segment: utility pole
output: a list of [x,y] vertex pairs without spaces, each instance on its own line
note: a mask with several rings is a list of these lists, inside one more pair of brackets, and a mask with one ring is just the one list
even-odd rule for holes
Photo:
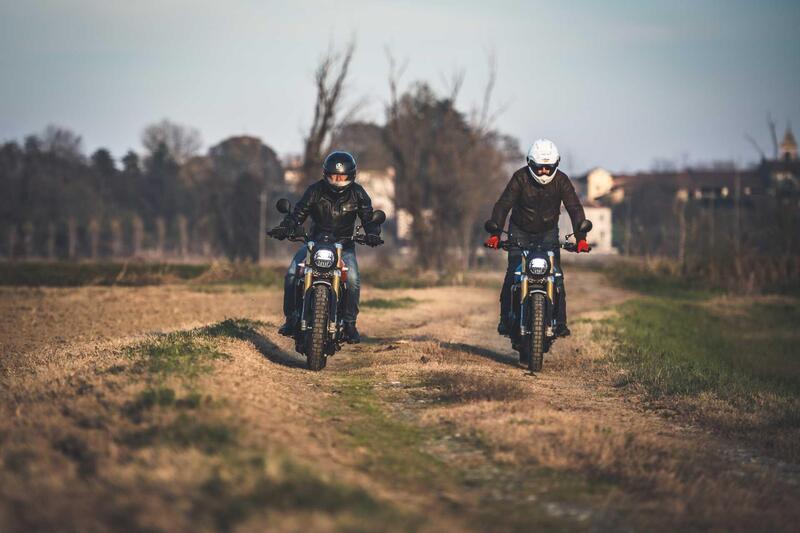
[[735,171],[734,182],[735,221],[734,228],[734,239],[735,265],[737,277],[741,278],[742,272],[741,242],[742,238],[741,229],[741,176],[738,167]]
[[266,226],[267,222],[267,214],[266,210],[267,196],[266,190],[262,189],[259,197],[260,201],[259,215],[260,213],[258,244],[259,242],[258,253],[258,262],[259,264],[263,263],[266,258],[266,234],[267,230]]

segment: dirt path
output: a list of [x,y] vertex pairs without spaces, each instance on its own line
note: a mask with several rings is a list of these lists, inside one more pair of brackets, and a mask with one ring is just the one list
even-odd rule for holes
[[[607,286],[598,274],[576,271],[568,280],[573,337],[556,342],[541,374],[532,376],[518,366],[507,340],[496,336],[497,291],[459,287],[392,291],[365,290],[361,299],[410,297],[417,303],[397,310],[363,309],[360,324],[366,340],[337,354],[322,373],[306,372],[290,341],[275,334],[281,295],[276,291],[202,293],[182,287],[5,291],[0,296],[0,348],[3,352],[0,494],[0,530],[58,527],[64,529],[263,530],[265,526],[286,530],[529,530],[533,528],[584,529],[788,529],[800,517],[797,481],[766,462],[753,461],[733,444],[648,410],[635,393],[627,390],[593,330],[628,294]],[[232,317],[256,319],[261,325],[235,325],[214,341],[228,357],[214,362],[212,372],[193,379],[141,377],[123,348],[151,331],[185,330]],[[179,399],[201,397],[200,406],[174,413],[162,405],[142,414],[134,409],[147,390],[162,390],[166,383]],[[129,436],[178,435],[163,446]],[[175,420],[191,422],[190,430],[176,430]]]

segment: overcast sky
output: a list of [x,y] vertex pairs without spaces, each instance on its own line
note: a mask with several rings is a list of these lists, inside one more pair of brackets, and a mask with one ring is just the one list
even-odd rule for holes
[[566,169],[575,172],[602,165],[616,171],[650,168],[656,158],[693,162],[727,159],[745,163],[758,157],[743,135],[750,133],[766,150],[771,149],[765,117],[771,111],[782,135],[788,120],[800,130],[800,2],[791,0],[547,1],[313,1],[277,2],[253,0],[0,0],[0,141],[19,139],[54,122],[82,134],[87,152],[104,145],[118,157],[130,148],[141,150],[139,135],[144,126],[165,117],[200,128],[207,147],[233,134],[256,134],[280,153],[297,152],[313,109],[313,67],[331,42],[343,46],[353,34],[358,39],[350,86],[352,96],[370,99],[364,117],[381,121],[387,92],[385,47],[409,62],[404,81],[427,80],[443,91],[443,79],[462,68],[467,74],[458,103],[464,111],[478,103],[487,75],[487,54],[493,49],[499,62],[495,104],[506,108],[496,121],[497,128],[518,138],[525,147],[538,137],[551,137],[561,148]]

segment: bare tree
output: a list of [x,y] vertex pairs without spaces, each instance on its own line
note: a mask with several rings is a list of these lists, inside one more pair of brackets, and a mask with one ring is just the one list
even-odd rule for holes
[[110,222],[111,244],[111,254],[112,258],[117,258],[121,256],[122,252],[122,224],[118,218],[112,218]]
[[318,178],[324,154],[328,148],[331,135],[338,125],[355,113],[359,105],[343,113],[342,109],[345,86],[355,48],[355,41],[353,39],[341,53],[331,49],[321,59],[316,69],[314,77],[316,88],[316,98],[313,119],[304,140],[304,150],[302,168],[303,183],[308,184]]
[[15,256],[15,251],[17,240],[17,229],[15,225],[11,225],[8,229],[7,234],[7,257],[9,260],[13,260]]
[[156,254],[159,260],[163,259],[165,249],[166,235],[166,222],[164,218],[159,216],[155,218],[156,234]]
[[189,239],[188,220],[186,216],[181,214],[177,216],[177,223],[179,242],[179,256],[184,259],[188,254],[188,245]]
[[202,139],[199,131],[195,128],[174,123],[166,119],[148,126],[142,131],[142,144],[151,155],[158,151],[162,146],[166,148],[167,152],[173,160],[180,164],[184,163],[199,151],[202,146]]
[[136,213],[131,220],[131,243],[132,255],[135,257],[139,257],[142,251],[144,238],[144,223],[141,217]]
[[53,221],[49,221],[47,225],[47,235],[46,244],[47,256],[48,260],[53,260],[55,257],[56,231],[57,231],[56,225]]
[[42,147],[43,151],[49,152],[65,159],[70,159],[74,160],[83,158],[82,149],[82,140],[80,136],[68,129],[51,124],[47,126],[41,136]]
[[30,221],[26,221],[22,226],[23,248],[26,259],[31,259],[34,255],[34,239],[35,229],[34,224]]
[[67,220],[67,257],[71,260],[75,260],[77,257],[78,223],[75,217],[70,216]]
[[508,177],[509,153],[519,151],[508,138],[494,132],[488,127],[491,89],[495,75],[490,76],[484,107],[488,111],[472,113],[472,120],[468,120],[453,104],[463,78],[455,75],[444,97],[438,95],[425,83],[416,83],[401,94],[398,88],[400,77],[405,67],[399,67],[391,53],[387,52],[389,63],[389,79],[390,99],[386,107],[387,118],[383,139],[391,153],[395,167],[397,208],[410,215],[411,231],[417,254],[417,263],[424,268],[445,267],[440,249],[442,240],[456,245],[461,251],[465,267],[474,259],[474,251],[481,229],[481,223],[488,213],[487,194],[499,193]]
[[93,218],[89,221],[88,228],[90,248],[90,256],[92,260],[96,260],[99,254],[100,232],[101,230],[99,221],[95,218]]

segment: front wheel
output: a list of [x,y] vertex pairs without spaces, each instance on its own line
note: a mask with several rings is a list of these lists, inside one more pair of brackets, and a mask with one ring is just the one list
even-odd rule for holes
[[309,370],[316,371],[320,371],[326,366],[327,358],[325,351],[325,344],[328,326],[329,316],[328,302],[329,294],[327,287],[323,285],[317,285],[314,287],[313,302],[313,314],[312,327],[308,337],[306,354],[307,358],[307,366]]
[[531,297],[531,323],[530,334],[525,336],[522,341],[521,352],[520,351],[521,359],[528,361],[528,367],[531,372],[540,372],[543,365],[544,343],[544,329],[545,296],[540,293],[534,293]]

